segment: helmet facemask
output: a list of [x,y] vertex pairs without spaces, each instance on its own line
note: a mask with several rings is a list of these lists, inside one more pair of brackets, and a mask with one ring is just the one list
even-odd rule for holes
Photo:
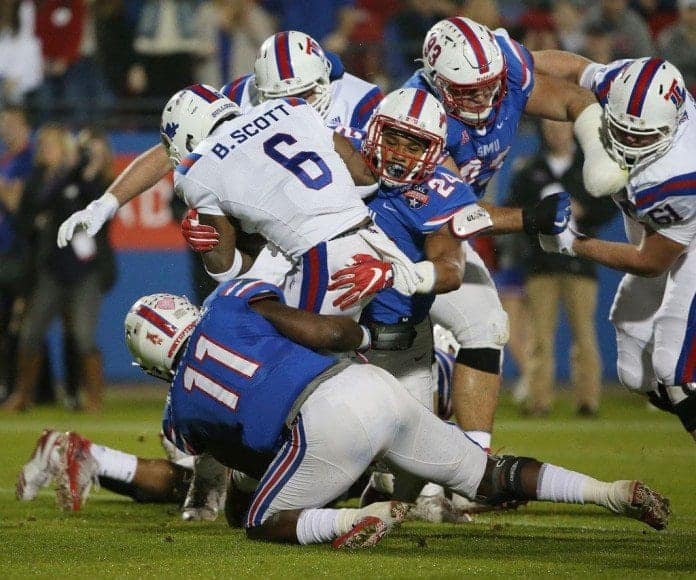
[[454,83],[441,76],[436,74],[433,81],[434,86],[448,114],[473,127],[480,128],[488,124],[491,120],[492,113],[496,112],[506,92],[506,68],[501,73],[484,82],[467,85]]
[[607,150],[610,155],[622,168],[630,169],[639,164],[653,161],[666,153],[672,145],[675,132],[667,126],[642,129],[634,127],[622,122],[611,113],[608,106],[604,108],[602,135]]
[[421,182],[434,171],[444,145],[442,137],[421,129],[416,130],[407,124],[378,114],[371,122],[363,146],[363,153],[367,164],[382,183],[392,188]]

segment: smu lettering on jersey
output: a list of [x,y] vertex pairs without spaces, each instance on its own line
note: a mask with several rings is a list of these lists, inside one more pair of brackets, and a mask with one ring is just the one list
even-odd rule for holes
[[349,171],[334,147],[332,130],[326,127],[317,112],[303,100],[293,97],[267,101],[242,115],[223,122],[183,160],[174,173],[175,192],[184,198],[188,206],[204,214],[233,216],[239,220],[241,228],[248,233],[258,233],[279,248],[285,255],[294,260],[322,241],[328,240],[357,225],[368,216],[368,211],[357,192]]
[[[331,103],[325,121],[328,126],[346,125],[359,128],[364,128],[373,111],[383,98],[383,93],[379,87],[348,73],[343,73],[337,78],[330,77]],[[245,111],[260,103],[258,91],[255,82],[255,75],[249,74],[223,86],[220,92],[238,104]]]
[[335,357],[322,355],[295,343],[278,333],[274,326],[249,306],[255,301],[271,297],[284,302],[283,294],[277,287],[259,280],[236,279],[219,286],[206,300],[203,306],[201,318],[192,335],[180,362],[170,390],[169,402],[163,425],[164,431],[182,450],[198,454],[225,446],[238,447],[236,457],[246,457],[259,453],[276,452],[283,442],[284,427],[293,406],[312,379],[336,363]]
[[[680,244],[688,247],[696,238],[696,173],[693,162],[693,153],[696,149],[696,104],[693,97],[687,93],[684,109],[677,128],[673,144],[665,154],[648,163],[636,165],[630,172],[627,189],[611,196],[626,215]],[[606,65],[593,65],[591,86],[602,106],[606,106],[608,92],[612,82],[632,60],[619,60]]]
[[[493,32],[504,54],[507,67],[507,92],[501,103],[498,111],[484,128],[477,129],[449,115],[448,120],[447,149],[459,169],[461,178],[471,185],[479,199],[484,195],[486,185],[501,166],[515,139],[519,123],[534,85],[533,70],[533,59],[526,48],[510,38],[505,29],[498,29]],[[425,77],[423,69],[419,69],[403,86],[423,89],[436,96],[436,93]]]
[[451,380],[455,362],[455,356],[436,346],[435,353],[437,368],[438,400],[437,409],[437,416],[446,421],[452,417],[453,411],[451,396]]
[[[381,186],[368,206],[375,222],[414,263],[426,259],[424,248],[426,236],[441,229],[466,207],[476,203],[476,197],[470,186],[446,168],[439,166],[424,183],[393,188]],[[392,288],[377,293],[363,311],[363,320],[370,320],[386,324],[392,324],[408,320],[418,323],[425,318],[435,298],[434,294],[416,294],[407,297]]]

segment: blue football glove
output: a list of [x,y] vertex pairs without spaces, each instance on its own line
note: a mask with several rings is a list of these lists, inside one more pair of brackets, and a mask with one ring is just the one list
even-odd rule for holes
[[530,235],[536,235],[540,234],[551,235],[556,235],[561,233],[567,228],[571,215],[570,195],[566,192],[561,192],[547,196],[540,201],[532,208],[526,208],[522,210],[523,224],[523,228],[526,233]]

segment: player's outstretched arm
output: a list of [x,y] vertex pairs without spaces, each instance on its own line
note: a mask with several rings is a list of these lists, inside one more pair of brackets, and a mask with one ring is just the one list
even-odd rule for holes
[[656,277],[661,275],[671,267],[685,250],[685,246],[674,241],[652,230],[647,230],[641,243],[637,246],[629,243],[613,242],[592,238],[578,237],[569,229],[556,236],[546,236],[540,235],[540,242],[544,250],[589,259],[610,268],[642,277]]
[[148,189],[153,186],[171,170],[171,164],[163,144],[158,144],[134,159],[116,179],[102,196],[91,203],[84,209],[74,213],[60,226],[57,238],[58,247],[65,247],[71,240],[76,229],[84,229],[88,235],[93,236],[101,229],[104,224],[114,216],[118,208]]
[[543,50],[541,51],[533,51],[532,54],[534,61],[534,70],[539,73],[553,77],[559,78],[563,78],[576,84],[579,84],[580,77],[587,66],[593,62],[588,59],[575,53],[559,50]]
[[329,350],[335,352],[346,352],[369,346],[369,336],[367,340],[368,344],[363,346],[365,336],[363,328],[349,317],[332,315],[321,315],[299,310],[283,304],[275,300],[270,299],[258,301],[252,304],[252,308],[272,323],[280,333],[286,336],[293,341],[313,349]]

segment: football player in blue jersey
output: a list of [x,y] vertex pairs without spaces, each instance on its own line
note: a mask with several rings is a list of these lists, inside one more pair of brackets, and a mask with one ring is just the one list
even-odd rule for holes
[[[404,518],[409,506],[403,501],[379,502],[357,509],[331,509],[323,507],[344,493],[375,458],[387,463],[404,478],[436,481],[454,491],[493,504],[512,500],[593,503],[661,530],[669,523],[669,500],[637,480],[603,481],[528,457],[489,456],[456,427],[441,420],[407,394],[398,381],[382,369],[369,364],[353,364],[325,353],[330,350],[342,351],[370,344],[369,331],[348,317],[319,315],[288,307],[279,288],[255,279],[235,279],[220,285],[199,310],[184,297],[163,293],[138,298],[125,317],[125,340],[136,364],[152,375],[171,382],[163,419],[164,435],[182,451],[211,457],[229,468],[246,472],[251,495],[243,511],[248,538],[304,544],[331,542],[335,548],[371,547]],[[46,431],[32,459],[35,468],[21,472],[30,476],[21,499],[34,499],[39,489],[54,475],[64,502],[82,506],[93,481],[99,473],[92,443],[74,435],[56,449],[57,433]],[[131,460],[130,467],[137,472],[139,465]]]
[[383,502],[356,509],[329,509],[323,507],[346,491],[376,457],[416,482],[430,479],[464,495],[495,503],[512,499],[594,503],[659,529],[665,527],[670,513],[667,499],[634,479],[605,482],[529,458],[512,456],[490,457],[456,427],[442,421],[406,393],[398,381],[382,369],[369,364],[354,364],[324,353],[328,350],[344,351],[369,344],[369,332],[347,317],[318,315],[286,306],[280,289],[258,280],[236,279],[223,284],[206,300],[200,312],[186,298],[165,294],[150,295],[137,300],[125,317],[126,343],[136,363],[155,376],[171,381],[163,422],[163,433],[183,451],[209,454],[228,467],[241,470],[259,479],[246,514],[245,525],[249,538],[305,544],[331,542],[336,548],[372,546],[404,517],[409,505],[399,501]]
[[[501,166],[513,143],[522,114],[526,113],[563,121],[575,120],[575,129],[585,154],[584,177],[588,190],[598,192],[621,187],[625,182],[625,172],[598,146],[595,138],[601,124],[601,112],[591,92],[580,88],[565,80],[548,76],[535,70],[536,62],[554,58],[553,54],[532,55],[503,29],[491,30],[467,18],[453,17],[437,22],[428,32],[423,42],[423,66],[403,85],[427,90],[442,102],[448,114],[447,150],[452,158],[449,162],[463,180],[470,184],[478,197],[484,196],[486,185]],[[453,402],[457,420],[469,435],[485,447],[490,447],[493,420],[501,378],[500,373],[502,353],[508,337],[508,321],[487,268],[474,250],[468,246],[466,270],[463,283],[457,291],[437,296],[431,312],[433,321],[451,330],[460,344],[453,380]],[[555,224],[557,211],[563,213],[567,199],[551,198],[533,211],[497,207],[481,202],[492,218],[492,233],[524,231],[531,235],[557,233],[566,226]]]

